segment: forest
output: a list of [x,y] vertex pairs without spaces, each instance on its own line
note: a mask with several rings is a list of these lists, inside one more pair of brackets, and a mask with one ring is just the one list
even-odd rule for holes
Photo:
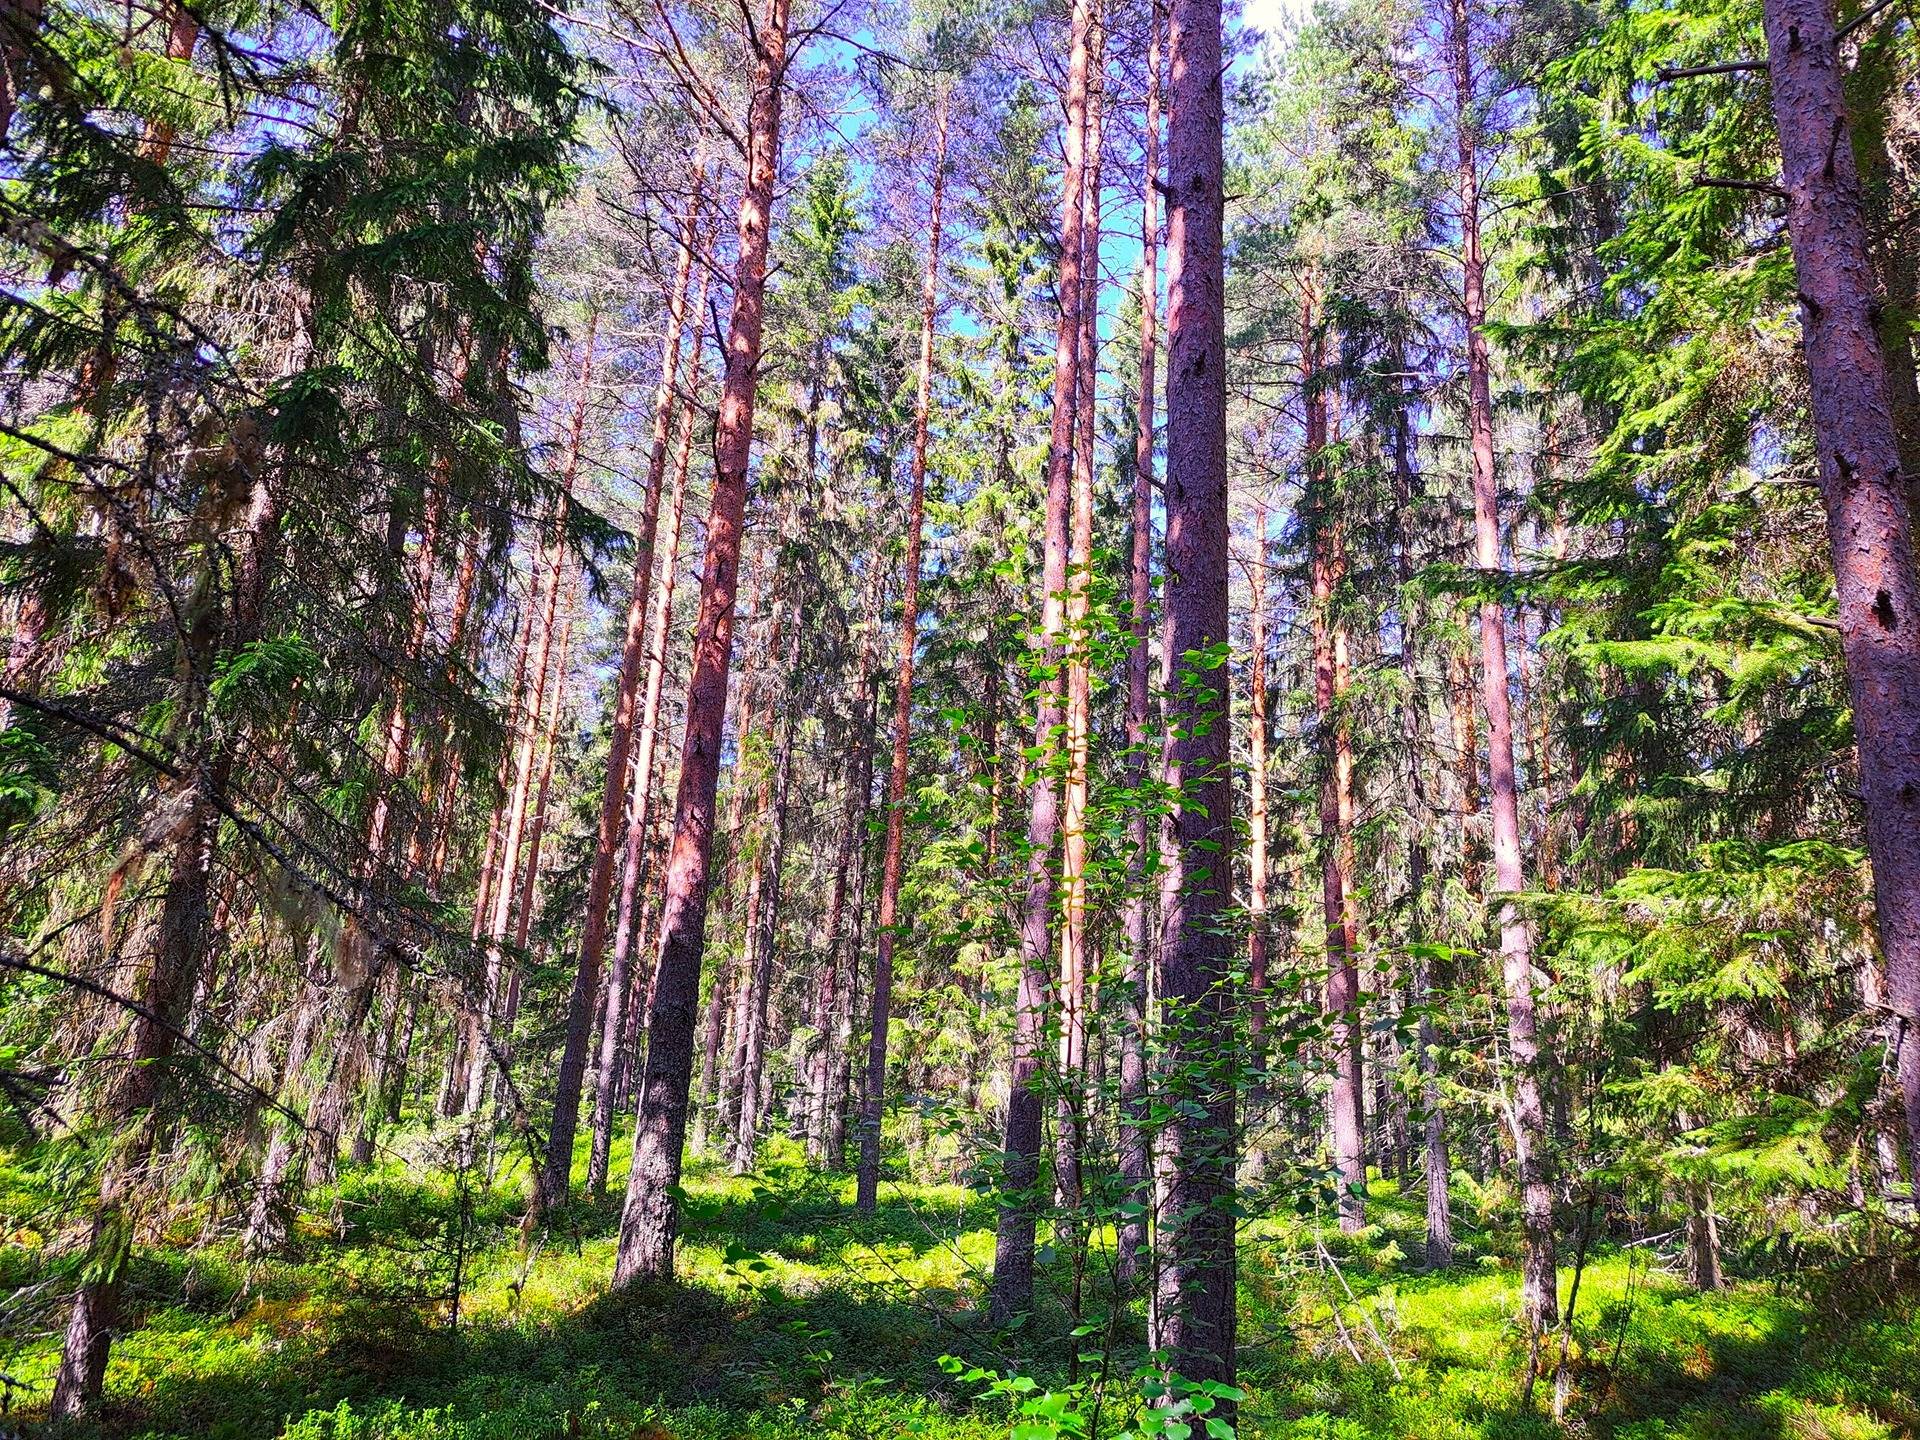
[[1920,25],[1910,0],[0,0],[0,1436],[87,1440],[1890,1440],[1920,1433]]

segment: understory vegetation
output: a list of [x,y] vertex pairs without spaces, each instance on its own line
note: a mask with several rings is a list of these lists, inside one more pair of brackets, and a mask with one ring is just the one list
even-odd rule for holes
[[[1148,1331],[1143,1306],[1097,1280],[1077,1336],[1067,1324],[1069,1264],[1046,1266],[1036,1323],[1011,1334],[983,1325],[980,1305],[994,1256],[992,1199],[962,1185],[887,1179],[875,1214],[855,1211],[851,1178],[818,1175],[790,1142],[770,1144],[760,1173],[738,1178],[705,1163],[688,1175],[681,1277],[608,1294],[618,1208],[576,1205],[533,1245],[521,1233],[523,1177],[507,1164],[490,1184],[420,1170],[417,1135],[396,1137],[392,1156],[311,1199],[285,1255],[248,1262],[231,1243],[198,1243],[199,1214],[182,1212],[170,1244],[143,1255],[130,1282],[135,1326],[119,1344],[103,1411],[84,1433],[120,1440],[547,1440],[796,1440],[910,1435],[935,1440],[1087,1434],[1096,1402],[1120,1425],[1138,1425]],[[1514,1257],[1500,1233],[1501,1187],[1479,1196],[1465,1173],[1457,1269],[1437,1274],[1421,1265],[1425,1201],[1377,1177],[1369,1187],[1370,1225],[1350,1236],[1313,1213],[1254,1223],[1243,1237],[1240,1434],[1294,1440],[1526,1440],[1566,1433],[1540,1408],[1522,1404],[1528,1350]],[[1737,1279],[1707,1295],[1687,1284],[1673,1234],[1594,1244],[1582,1269],[1569,1348],[1568,1413],[1574,1433],[1609,1440],[1893,1440],[1920,1425],[1920,1319],[1884,1271]],[[6,1171],[5,1217],[14,1241],[3,1282],[29,1293],[50,1274],[30,1177]],[[58,1349],[45,1340],[0,1358],[10,1388],[30,1394],[49,1379]],[[960,1379],[958,1361],[1019,1387]]]

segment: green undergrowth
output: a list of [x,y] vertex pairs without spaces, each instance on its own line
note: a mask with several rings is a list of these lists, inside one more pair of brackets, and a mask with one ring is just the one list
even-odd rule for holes
[[[1066,1305],[1071,1265],[1053,1254],[1038,1315],[1012,1336],[988,1331],[977,1308],[993,1252],[991,1204],[960,1186],[887,1184],[876,1216],[856,1215],[849,1180],[813,1175],[778,1145],[760,1175],[737,1179],[703,1166],[689,1174],[678,1282],[608,1295],[619,1196],[576,1206],[539,1235],[520,1229],[522,1181],[510,1168],[484,1191],[397,1158],[312,1198],[285,1257],[248,1265],[218,1227],[181,1221],[171,1245],[144,1252],[130,1283],[134,1326],[114,1347],[107,1409],[87,1440],[572,1440],[811,1440],[893,1435],[968,1440],[1007,1435],[1021,1397],[1068,1391],[1072,1352],[1090,1354],[1080,1375],[1133,1372],[1145,1333],[1139,1301],[1114,1307],[1096,1254],[1077,1338]],[[1689,1290],[1648,1250],[1599,1250],[1584,1270],[1567,1362],[1568,1422],[1549,1421],[1550,1377],[1524,1408],[1515,1266],[1489,1232],[1468,1228],[1453,1270],[1422,1271],[1420,1199],[1377,1181],[1366,1231],[1349,1237],[1302,1219],[1250,1221],[1242,1244],[1242,1436],[1301,1440],[1509,1440],[1569,1435],[1625,1440],[1885,1440],[1920,1432],[1920,1321],[1901,1307],[1815,1305],[1795,1290],[1747,1282],[1708,1296]],[[58,1341],[49,1326],[15,1335],[0,1362],[17,1415],[44,1405]],[[6,1287],[59,1286],[51,1246],[18,1209],[7,1215]],[[940,1364],[949,1354],[992,1373],[1032,1376],[1033,1390],[994,1392]],[[1119,1385],[1102,1412],[1102,1433],[1116,1431],[1131,1386]],[[9,1207],[29,1204],[27,1189],[10,1174],[0,1189]]]

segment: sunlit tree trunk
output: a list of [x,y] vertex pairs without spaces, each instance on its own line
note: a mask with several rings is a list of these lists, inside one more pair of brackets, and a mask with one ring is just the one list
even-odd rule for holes
[[647,840],[653,813],[654,776],[659,752],[662,695],[672,646],[672,602],[677,587],[679,543],[695,434],[704,344],[704,317],[710,272],[703,266],[692,311],[695,318],[685,404],[681,406],[678,445],[663,530],[658,538],[662,570],[655,584],[649,628],[647,674],[632,779],[615,926],[607,1009],[599,1057],[587,1189],[596,1198],[604,1191],[615,1111],[615,1079],[632,1060],[620,1044],[629,1024],[629,991],[633,988],[632,958],[636,950],[639,901],[646,869]]
[[[1166,513],[1168,650],[1176,671],[1167,704],[1174,800],[1160,971],[1166,1065],[1161,1079],[1171,1117],[1158,1138],[1167,1181],[1160,1223],[1155,1345],[1166,1351],[1171,1369],[1190,1380],[1231,1384],[1235,1376],[1235,1091],[1238,1081],[1232,994],[1235,944],[1228,924],[1233,846],[1228,675],[1229,530],[1225,416],[1226,384],[1223,212],[1224,206],[1222,16],[1218,0],[1172,0],[1168,102],[1168,329]],[[1231,1424],[1235,1407],[1224,1402],[1215,1414]]]
[[1059,791],[1051,758],[1063,719],[1061,665],[1082,296],[1080,231],[1084,221],[1086,126],[1090,60],[1091,0],[1073,0],[1066,97],[1061,242],[1058,282],[1060,309],[1051,392],[1051,419],[1043,538],[1040,649],[1047,672],[1040,684],[1027,834],[1026,889],[1021,921],[1021,963],[1003,1149],[1004,1167],[990,1304],[992,1322],[1003,1327],[1028,1312],[1032,1304],[1042,1124],[1040,1069],[1044,1042],[1046,993],[1052,957],[1050,938],[1054,892],[1052,857],[1059,821]]
[[726,355],[726,372],[715,439],[716,470],[686,706],[686,726],[672,842],[667,862],[659,944],[633,1159],[623,1211],[613,1283],[617,1288],[640,1278],[671,1278],[677,1221],[676,1192],[682,1165],[705,930],[715,802],[733,637],[733,617],[752,443],[756,380],[760,357],[771,210],[777,174],[790,0],[770,0],[753,40],[754,67],[744,185],[738,219],[739,247]]
[[1395,513],[1395,577],[1399,584],[1401,700],[1401,736],[1410,809],[1407,856],[1408,938],[1412,959],[1412,997],[1419,1014],[1415,1045],[1422,1111],[1426,1200],[1425,1260],[1430,1268],[1443,1269],[1452,1264],[1453,1240],[1450,1200],[1450,1163],[1439,1083],[1439,1064],[1431,1008],[1434,1002],[1427,922],[1433,908],[1428,891],[1431,864],[1426,834],[1436,815],[1427,796],[1425,758],[1429,750],[1426,702],[1419,670],[1416,638],[1422,631],[1423,616],[1412,590],[1416,574],[1416,489],[1407,399],[1396,404],[1393,419],[1392,442]]
[[[1523,1308],[1536,1343],[1554,1327],[1558,1309],[1552,1188],[1541,1085],[1530,924],[1514,898],[1526,888],[1521,849],[1503,601],[1496,595],[1481,602],[1479,618],[1482,700],[1487,719],[1494,863],[1507,1011],[1507,1041],[1512,1074],[1512,1133],[1525,1237]],[[1453,0],[1449,47],[1454,87],[1461,218],[1462,260],[1476,564],[1488,583],[1503,572],[1486,319],[1485,266],[1480,229],[1480,181],[1474,117],[1477,93],[1472,68],[1469,0]]]
[[1896,1071],[1905,1117],[1910,1181],[1920,1202],[1920,571],[1916,571],[1912,483],[1904,485],[1861,194],[1831,13],[1825,0],[1766,0],[1764,10],[1772,100],[1782,152],[1788,230],[1800,294],[1812,413],[1851,701],[1880,941],[1885,963]]
[[[493,807],[476,880],[476,895],[469,937],[477,950],[490,922],[499,875],[500,847],[512,791],[509,783],[520,736],[527,723],[526,684],[543,576],[536,583],[516,625],[515,656],[509,690],[509,712],[505,732],[509,740],[501,755],[495,778],[500,797]],[[465,1113],[473,1066],[477,1063],[498,976],[497,958],[489,952],[480,977],[464,1007],[457,1026],[439,1111],[447,1119]]]
[[1083,215],[1079,239],[1081,298],[1076,366],[1069,575],[1066,614],[1066,762],[1061,821],[1061,936],[1056,998],[1059,1009],[1054,1151],[1055,1185],[1063,1210],[1070,1213],[1080,1208],[1085,1137],[1088,954],[1086,897],[1091,706],[1090,623],[1094,521],[1094,444],[1097,401],[1101,155],[1104,84],[1104,20],[1101,0],[1093,0],[1090,27]]
[[578,962],[568,1003],[566,1029],[557,1071],[545,1162],[533,1191],[535,1204],[544,1209],[567,1199],[580,1100],[601,977],[615,864],[629,783],[629,767],[646,656],[645,638],[656,541],[665,478],[696,241],[695,229],[703,172],[697,164],[691,177],[688,208],[682,219],[676,271],[668,302],[660,375],[654,402],[650,447],[609,739],[607,763],[585,898]]
[[1329,457],[1329,379],[1325,372],[1324,318],[1317,281],[1309,277],[1302,282],[1300,351],[1308,480],[1306,506],[1310,535],[1310,577],[1313,681],[1319,752],[1319,858],[1327,969],[1325,999],[1334,1082],[1328,1094],[1328,1120],[1338,1193],[1337,1205],[1341,1229],[1350,1233],[1364,1226],[1365,1161],[1359,989],[1350,861],[1352,812],[1351,744],[1346,713],[1346,633],[1339,592],[1346,576],[1342,527],[1334,505]]
[[909,774],[913,678],[917,645],[921,551],[942,240],[942,214],[948,134],[947,96],[942,88],[934,100],[936,133],[929,218],[929,241],[921,298],[921,319],[909,493],[905,529],[899,650],[895,684],[893,728],[870,1009],[867,1085],[861,1115],[856,1189],[858,1209],[870,1214],[876,1205],[899,896],[902,877],[906,796]]
[[536,601],[539,610],[530,657],[526,691],[528,698],[514,766],[514,781],[506,812],[485,937],[486,965],[483,993],[469,1029],[470,1041],[466,1097],[461,1113],[476,1118],[492,1069],[492,1007],[499,999],[499,987],[506,982],[506,952],[522,880],[542,727],[541,716],[553,654],[565,549],[565,520],[580,456],[593,366],[592,335],[583,351],[563,473],[562,493],[557,500],[546,549],[546,573]]
[[1146,1044],[1151,954],[1148,863],[1152,836],[1144,791],[1147,781],[1151,605],[1152,499],[1155,441],[1155,374],[1157,338],[1160,49],[1163,6],[1155,0],[1149,18],[1142,194],[1142,252],[1140,287],[1139,375],[1136,402],[1129,583],[1130,642],[1127,666],[1127,784],[1136,797],[1129,816],[1126,907],[1123,920],[1127,947],[1120,1058],[1121,1123],[1119,1165],[1127,1196],[1117,1229],[1118,1265],[1123,1281],[1136,1277],[1148,1239],[1152,1162],[1148,1117]]
[[1268,511],[1263,501],[1253,505],[1253,545],[1248,567],[1249,684],[1248,689],[1248,838],[1247,842],[1248,910],[1248,1029],[1256,1064],[1261,1063],[1269,960],[1268,910],[1269,838],[1267,791],[1268,767],[1268,685],[1266,591]]

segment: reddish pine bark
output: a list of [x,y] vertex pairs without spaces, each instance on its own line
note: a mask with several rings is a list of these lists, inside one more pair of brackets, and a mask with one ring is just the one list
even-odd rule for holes
[[1066,765],[1061,822],[1061,940],[1056,995],[1059,1011],[1054,1158],[1055,1184],[1063,1210],[1076,1211],[1081,1204],[1085,1116],[1088,954],[1086,904],[1088,773],[1091,720],[1090,618],[1094,524],[1094,437],[1097,392],[1101,162],[1104,85],[1104,18],[1101,0],[1093,0],[1090,35],[1080,279],[1082,292],[1077,360],[1070,535],[1070,565],[1066,615]]
[[1026,887],[1020,939],[1021,961],[1003,1153],[1005,1158],[990,1305],[992,1322],[1003,1327],[1031,1310],[1042,1124],[1039,1076],[1051,955],[1050,924],[1054,890],[1051,863],[1058,825],[1059,794],[1050,759],[1062,719],[1061,662],[1082,296],[1080,231],[1084,221],[1086,126],[1090,60],[1091,0],[1074,0],[1066,101],[1060,265],[1057,282],[1060,310],[1051,394],[1051,425],[1043,538],[1040,652],[1046,675],[1040,686],[1027,834]]
[[[1161,994],[1164,999],[1165,1086],[1172,1114],[1159,1139],[1166,1180],[1161,1216],[1156,1345],[1167,1352],[1171,1369],[1190,1380],[1232,1384],[1235,1374],[1234,1092],[1237,1078],[1231,990],[1235,948],[1230,931],[1232,830],[1226,647],[1228,640],[1228,496],[1226,467],[1222,23],[1219,0],[1172,0],[1168,98],[1168,331],[1166,513],[1168,650],[1177,668],[1167,707],[1174,800],[1162,931]],[[1230,1424],[1234,1407],[1225,1403],[1215,1413]]]
[[1263,501],[1253,506],[1254,547],[1249,566],[1249,686],[1248,719],[1249,773],[1248,777],[1249,813],[1247,862],[1248,878],[1248,970],[1249,1036],[1258,1060],[1263,1038],[1269,958],[1267,920],[1269,866],[1269,844],[1267,790],[1268,766],[1267,731],[1268,726],[1266,581],[1268,512]]
[[[530,821],[543,706],[554,646],[564,547],[563,536],[567,497],[564,492],[556,508],[548,543],[546,572],[530,661],[524,724],[515,759],[514,782],[506,813],[486,935],[485,992],[469,1030],[470,1052],[466,1076],[467,1088],[462,1114],[473,1115],[480,1107],[492,1063],[492,1007],[506,969],[506,952],[523,875],[525,842]],[[583,424],[589,356],[581,376],[581,405],[576,410],[572,454],[577,462],[578,435]],[[568,492],[574,475],[572,460],[567,469]]]
[[1334,1076],[1328,1099],[1328,1120],[1338,1192],[1337,1205],[1341,1229],[1350,1233],[1364,1226],[1365,1167],[1361,1035],[1357,1011],[1359,987],[1350,859],[1353,805],[1350,733],[1344,712],[1346,628],[1338,615],[1336,593],[1344,580],[1345,558],[1339,522],[1332,510],[1327,453],[1330,435],[1328,394],[1318,289],[1311,280],[1302,286],[1300,350],[1308,476],[1307,509],[1311,528],[1310,567],[1312,650],[1320,767],[1319,852],[1328,975],[1325,996]]
[[[1503,603],[1496,597],[1482,602],[1479,618],[1482,700],[1487,719],[1494,863],[1513,1088],[1512,1128],[1524,1230],[1523,1309],[1536,1344],[1556,1324],[1558,1309],[1552,1191],[1541,1085],[1530,924],[1513,897],[1526,888],[1521,846]],[[1455,97],[1462,240],[1463,303],[1467,332],[1468,401],[1476,564],[1489,582],[1502,571],[1488,345],[1486,338],[1485,264],[1480,231],[1480,182],[1475,136],[1470,117],[1476,100],[1470,47],[1470,0],[1452,0],[1450,51]]]
[[1902,470],[1862,199],[1831,13],[1824,0],[1766,0],[1764,11],[1773,104],[1782,153],[1789,236],[1802,303],[1803,341],[1853,720],[1881,946],[1914,1194],[1920,1200],[1920,594],[1910,498]]
[[[499,873],[499,849],[512,792],[509,782],[520,736],[526,724],[525,689],[541,580],[537,582],[516,626],[515,657],[509,689],[508,740],[497,765],[496,782],[500,795],[491,812],[487,836],[476,878],[476,894],[469,938],[477,949],[488,930]],[[451,1051],[439,1108],[442,1117],[451,1118],[465,1113],[472,1069],[476,1065],[498,980],[498,956],[489,950],[476,993],[464,1005]]]
[[938,304],[948,120],[945,91],[935,101],[936,142],[933,164],[928,247],[921,299],[921,321],[909,497],[906,521],[906,552],[902,562],[902,604],[884,846],[883,850],[870,1015],[867,1081],[860,1120],[856,1202],[862,1213],[871,1213],[876,1206],[899,892],[902,878],[906,794],[910,753],[913,678],[918,629],[919,588],[935,329]]
[[613,875],[627,790],[637,707],[646,659],[645,637],[655,549],[695,246],[694,230],[702,170],[695,165],[687,212],[682,218],[676,272],[669,300],[640,523],[635,539],[634,565],[597,827],[585,898],[579,955],[567,1011],[567,1025],[558,1066],[545,1162],[533,1192],[536,1206],[543,1209],[563,1202],[568,1194],[581,1091],[599,996]]
[[1128,1195],[1117,1229],[1118,1265],[1123,1281],[1135,1277],[1147,1244],[1152,1162],[1147,1116],[1146,1035],[1151,957],[1147,887],[1149,846],[1153,843],[1144,793],[1147,778],[1151,597],[1152,505],[1155,435],[1155,373],[1157,340],[1159,135],[1161,3],[1155,0],[1149,19],[1142,198],[1142,243],[1139,360],[1132,497],[1126,728],[1128,786],[1137,796],[1129,817],[1127,887],[1124,922],[1128,956],[1121,1033],[1119,1167]]
[[745,180],[738,216],[739,248],[726,355],[726,373],[715,439],[716,468],[686,710],[686,731],[660,925],[660,947],[648,1024],[649,1043],[640,1081],[640,1107],[613,1282],[617,1288],[640,1278],[671,1278],[677,1220],[676,1191],[682,1165],[708,896],[715,802],[732,649],[733,611],[738,576],[764,311],[770,215],[777,172],[790,0],[771,0],[752,40],[755,58]]
[[659,537],[661,572],[653,592],[648,645],[648,668],[631,789],[606,1014],[599,1057],[587,1189],[596,1198],[604,1191],[615,1109],[615,1080],[629,1063],[631,1046],[623,1046],[622,1036],[632,1028],[628,992],[633,988],[632,957],[636,948],[639,899],[646,867],[646,845],[651,822],[663,692],[671,646],[672,601],[677,586],[679,542],[696,425],[704,343],[704,317],[710,272],[703,265],[692,310],[695,318],[686,402],[681,408],[679,440],[664,527]]

